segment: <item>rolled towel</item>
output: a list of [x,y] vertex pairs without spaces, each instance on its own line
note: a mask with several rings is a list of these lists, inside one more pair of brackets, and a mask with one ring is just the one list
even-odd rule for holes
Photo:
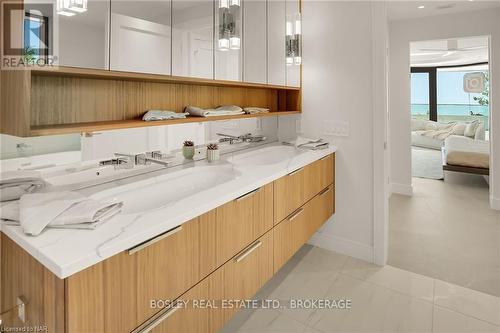
[[185,118],[189,114],[187,113],[177,113],[172,111],[156,110],[149,110],[144,114],[142,119],[145,121],[155,121],[162,120],[177,119],[181,119]]
[[39,235],[46,227],[57,228],[94,229],[99,225],[108,220],[120,212],[123,202],[113,201],[104,202],[86,197],[78,193],[69,191],[55,192],[27,194],[22,196],[19,202],[14,202],[2,207],[1,212],[2,219],[9,221],[18,221],[25,233],[34,236]]
[[242,110],[247,114],[251,114],[268,113],[269,111],[269,109],[268,108],[252,107],[246,107]]
[[22,195],[33,192],[45,187],[49,184],[41,178],[40,172],[29,170],[19,170],[15,171],[8,171],[0,173],[0,201],[18,200]]
[[188,114],[192,116],[207,117],[216,116],[233,115],[237,115],[246,113],[241,108],[237,106],[230,105],[228,106],[221,106],[214,109],[202,109],[197,107],[191,106],[187,106],[185,110]]

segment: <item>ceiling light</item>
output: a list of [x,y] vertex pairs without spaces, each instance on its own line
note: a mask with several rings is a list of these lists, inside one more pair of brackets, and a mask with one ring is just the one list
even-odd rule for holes
[[421,5],[416,8],[420,9],[424,9],[426,7],[423,5]]

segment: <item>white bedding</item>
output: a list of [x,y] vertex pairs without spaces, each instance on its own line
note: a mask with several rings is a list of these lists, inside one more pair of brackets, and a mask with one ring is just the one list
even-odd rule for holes
[[452,135],[445,140],[444,148],[445,150],[445,159],[447,164],[454,165],[472,167],[489,169],[489,164],[490,146],[489,141],[477,140],[462,136]]

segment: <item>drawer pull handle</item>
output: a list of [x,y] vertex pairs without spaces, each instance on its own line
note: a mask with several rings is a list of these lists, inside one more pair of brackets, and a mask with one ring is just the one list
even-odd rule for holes
[[332,188],[333,187],[328,187],[326,188],[319,193],[319,196],[322,196],[329,192]]
[[146,322],[133,331],[131,332],[134,333],[145,333],[149,332],[159,325],[159,324],[165,320],[173,314],[179,309],[178,304],[180,303],[176,302],[171,306],[172,307],[167,308],[164,312],[162,311]]
[[260,240],[256,242],[248,248],[242,253],[236,257],[235,256],[234,261],[238,263],[240,262],[254,251],[259,247],[262,245],[262,240],[261,242]]
[[128,254],[131,255],[140,251],[153,244],[158,242],[159,241],[169,237],[176,233],[177,233],[182,230],[182,225],[179,226],[174,228],[156,237],[142,243],[138,245],[127,250]]
[[288,217],[288,221],[291,221],[298,217],[304,210],[305,209],[301,208],[299,209],[293,213]]
[[303,169],[303,167],[298,169],[294,171],[292,171],[292,172],[288,174],[288,176],[292,176],[302,171]]
[[243,200],[252,196],[258,192],[259,192],[261,188],[257,188],[259,189],[254,190],[243,195],[235,199],[238,202]]

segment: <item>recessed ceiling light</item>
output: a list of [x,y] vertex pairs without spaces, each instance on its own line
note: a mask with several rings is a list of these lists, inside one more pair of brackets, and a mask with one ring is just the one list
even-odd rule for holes
[[416,8],[420,9],[424,9],[426,7],[423,5],[421,5]]

